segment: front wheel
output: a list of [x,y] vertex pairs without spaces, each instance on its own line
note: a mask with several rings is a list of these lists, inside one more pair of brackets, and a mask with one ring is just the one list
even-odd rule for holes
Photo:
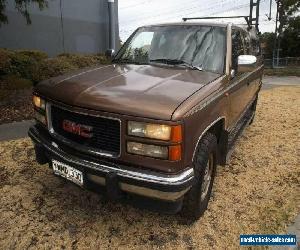
[[193,161],[194,169],[195,181],[191,188],[185,196],[183,200],[183,204],[182,213],[185,218],[189,220],[194,221],[198,220],[203,214],[207,208],[209,200],[211,195],[213,183],[216,171],[216,161],[217,143],[217,139],[215,135],[210,133],[206,133],[203,137],[199,143],[198,147],[196,151],[194,162]]

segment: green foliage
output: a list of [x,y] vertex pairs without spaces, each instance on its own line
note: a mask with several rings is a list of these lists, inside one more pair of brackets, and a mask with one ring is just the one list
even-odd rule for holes
[[78,68],[77,66],[70,63],[69,61],[62,57],[55,57],[57,58],[53,58],[46,60],[42,61],[32,74],[32,79],[34,83],[37,83],[41,81],[55,76],[60,75],[69,71],[74,70]]
[[299,11],[300,5],[300,1],[298,0],[277,0],[278,3],[279,1],[279,7],[283,10],[283,14],[287,16],[291,16],[295,14],[295,13]]
[[278,16],[279,22],[278,33],[281,34],[285,27],[288,23],[289,19],[289,17],[292,17],[295,13],[299,12],[300,6],[300,1],[298,0],[279,0],[275,1],[278,3]]
[[274,41],[275,37],[275,33],[271,33],[267,32],[262,34],[261,34],[260,38],[262,46],[263,46],[263,51],[265,58],[272,58],[273,52]]
[[7,23],[8,21],[7,17],[4,13],[6,6],[6,0],[0,0],[0,26],[2,22],[3,23]]
[[300,57],[300,16],[298,16],[289,19],[287,26],[283,33],[281,41],[282,54],[280,55],[285,56],[296,57]]
[[4,49],[0,49],[0,78],[3,79],[8,76],[12,76],[32,81],[33,77],[33,73],[37,68],[39,63],[42,59],[44,57],[44,53],[35,51],[16,51]]
[[[286,1],[279,1],[280,3],[278,11],[280,15],[279,19],[280,21],[280,25],[278,29],[279,36],[280,40],[280,46],[281,50],[280,53],[280,57],[300,57],[300,16],[292,16],[295,12],[299,11],[300,5],[300,1],[292,0],[288,0]],[[275,34],[273,33],[265,33],[261,35],[261,41],[265,46],[264,50],[266,58],[272,58],[272,53],[274,44]]]
[[19,50],[15,51],[4,49],[0,49],[0,75],[13,75],[21,77],[27,79],[32,79],[33,77],[32,73],[36,71],[36,69],[41,61],[47,58],[47,54],[43,52],[34,50]]
[[48,57],[47,53],[37,50],[19,50],[15,51],[17,54],[27,56],[37,61],[40,61],[48,58]]
[[33,58],[25,54],[24,54],[16,52],[12,54],[11,59],[11,64],[9,69],[8,67],[8,71],[7,73],[21,77],[27,79],[31,79],[32,77],[32,73],[35,68],[38,67],[38,62]]
[[[28,5],[32,4],[33,3],[37,4],[40,10],[42,10],[47,7],[48,7],[48,1],[46,0],[14,0],[15,2],[15,8],[16,8],[18,12],[22,14],[26,20],[27,24],[31,24],[31,20],[29,11],[28,10]],[[0,0],[0,25],[1,27],[1,23],[8,23],[9,20],[8,19],[5,13],[6,6],[7,2],[7,0]]]
[[67,61],[71,64],[74,65],[79,68],[87,67],[99,64],[106,64],[107,62],[107,60],[105,56],[101,55],[82,55],[74,54],[64,53],[57,56],[60,58],[62,58]]
[[13,79],[19,78],[20,79],[26,79],[35,84],[43,80],[74,70],[85,67],[88,67],[101,64],[105,64],[109,63],[106,58],[102,55],[84,55],[66,54],[62,54],[54,58],[48,58],[46,53],[40,51],[32,50],[19,50],[15,51],[6,49],[0,49],[0,80],[11,76],[15,77]]

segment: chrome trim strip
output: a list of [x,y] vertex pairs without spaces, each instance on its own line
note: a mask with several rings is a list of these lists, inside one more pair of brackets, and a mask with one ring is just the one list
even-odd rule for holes
[[225,124],[226,124],[226,118],[225,116],[221,116],[215,120],[206,127],[204,131],[203,131],[198,139],[198,140],[193,153],[192,161],[194,161],[195,154],[199,143],[204,134],[215,124],[222,119],[224,119],[225,120]]
[[[112,158],[116,158],[120,157],[121,153],[121,130],[122,132],[121,125],[121,120],[117,118],[99,115],[92,114],[76,111],[47,102],[46,105],[46,110],[48,125],[48,129],[50,134],[55,138],[61,141],[65,144],[80,151],[85,153],[89,153],[94,155],[108,157]],[[95,150],[95,149],[91,147],[87,147],[72,141],[71,141],[56,133],[52,125],[51,108],[53,106],[54,106],[67,111],[79,114],[88,115],[88,116],[97,117],[113,120],[119,121],[120,136],[119,141],[120,142],[119,149],[119,154],[112,154],[111,152],[103,150]]]
[[226,75],[229,76],[230,74],[231,63],[232,53],[232,25],[229,23],[227,26],[227,37],[226,41],[227,41],[226,45],[227,49],[226,52],[227,50],[226,57]]
[[[126,192],[144,196],[156,199],[164,200],[169,201],[175,201],[182,197],[190,188],[190,187],[187,188],[183,190],[176,192],[170,192],[162,191],[145,187],[143,187],[126,183],[120,181],[119,185],[120,189]],[[91,174],[87,174],[88,179],[93,182],[98,184],[99,185],[104,186],[106,185],[106,181],[104,177],[102,177],[95,175]]]
[[161,191],[149,188],[142,187],[121,182],[120,185],[120,189],[126,192],[153,198],[156,199],[164,200],[169,201],[175,201],[177,200],[185,194],[190,188],[190,187],[185,189],[181,191],[175,192],[169,192]]
[[30,136],[34,138],[37,142],[41,143],[45,148],[54,154],[66,161],[92,169],[104,172],[104,173],[113,172],[122,177],[148,182],[160,184],[165,185],[178,185],[186,183],[194,178],[194,171],[192,167],[180,173],[175,175],[167,174],[157,173],[153,171],[144,171],[140,170],[139,172],[105,165],[101,164],[80,159],[76,157],[72,156],[72,159],[65,154],[59,147],[54,147],[51,143],[46,140],[41,139],[43,138],[38,138],[37,133],[37,129],[33,127],[31,129],[35,131],[35,134],[30,130],[29,132]]

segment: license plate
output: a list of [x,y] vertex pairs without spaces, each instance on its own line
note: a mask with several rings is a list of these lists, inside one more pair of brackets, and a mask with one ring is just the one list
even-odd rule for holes
[[83,184],[83,176],[82,172],[66,164],[60,162],[56,160],[52,160],[52,163],[54,174],[61,176],[69,180],[78,185],[82,186]]

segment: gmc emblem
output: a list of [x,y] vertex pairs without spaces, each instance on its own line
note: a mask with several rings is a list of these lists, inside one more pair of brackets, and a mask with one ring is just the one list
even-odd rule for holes
[[85,125],[79,124],[76,123],[68,120],[63,120],[62,126],[63,130],[67,131],[67,132],[81,136],[85,138],[91,138],[93,135],[93,133],[91,133],[93,129],[93,127]]

